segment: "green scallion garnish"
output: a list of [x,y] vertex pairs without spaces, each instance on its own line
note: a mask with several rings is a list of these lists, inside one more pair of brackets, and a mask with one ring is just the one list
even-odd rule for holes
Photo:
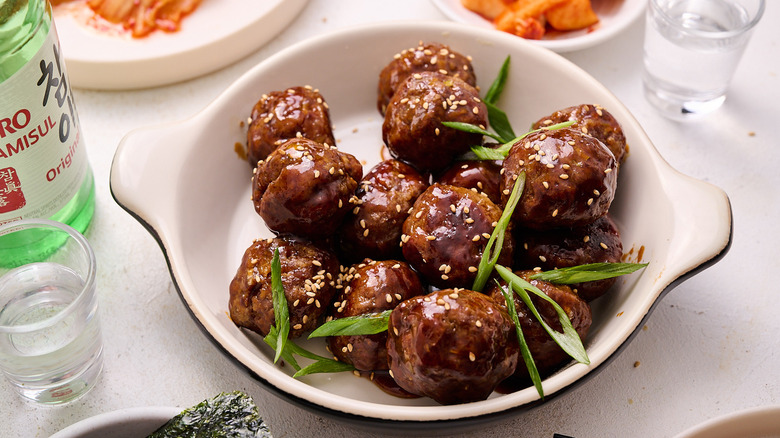
[[276,353],[274,359],[274,364],[278,361],[282,353],[285,349],[285,345],[288,339],[290,329],[289,312],[286,298],[281,278],[281,266],[279,252],[278,248],[275,247],[271,267],[272,298],[274,313],[275,325],[277,329],[277,340],[275,349]]
[[543,400],[544,393],[540,376],[527,343],[524,338],[521,325],[517,313],[513,296],[510,291],[503,287],[496,281],[500,288],[501,292],[504,297],[510,317],[513,321],[522,357],[529,373],[529,375],[538,393]]
[[[569,355],[580,363],[589,364],[590,361],[580,338],[570,321],[564,310],[551,298],[530,283],[516,275],[509,269],[499,264],[494,267],[499,274],[520,297],[553,340]],[[558,316],[563,332],[559,332],[551,328],[544,320],[541,316],[531,300],[528,291],[543,299],[552,305]]]
[[532,275],[530,279],[536,279],[559,284],[575,284],[585,282],[607,279],[632,273],[647,266],[649,263],[593,263],[570,267],[560,268],[542,272]]
[[388,324],[389,316],[392,310],[387,310],[379,313],[372,313],[335,319],[326,322],[321,325],[310,334],[308,338],[334,336],[357,335],[370,335],[380,333],[388,329]]
[[516,180],[509,199],[496,226],[493,231],[484,250],[478,267],[477,274],[472,287],[473,291],[481,291],[484,287],[496,264],[502,248],[505,234],[510,224],[512,215],[524,189],[526,175],[525,172],[521,172]]

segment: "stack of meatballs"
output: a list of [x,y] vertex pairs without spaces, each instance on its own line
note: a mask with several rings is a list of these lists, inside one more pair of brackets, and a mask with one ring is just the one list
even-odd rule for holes
[[[514,327],[501,292],[503,281],[491,279],[484,291],[470,291],[488,241],[519,176],[525,172],[525,186],[505,237],[498,261],[538,287],[562,307],[584,340],[592,321],[589,302],[605,294],[615,279],[564,286],[529,279],[534,272],[589,263],[621,261],[622,249],[619,232],[608,211],[614,196],[619,168],[628,150],[619,123],[603,108],[590,104],[561,109],[534,122],[534,131],[514,144],[504,161],[463,160],[471,146],[483,143],[483,136],[446,127],[441,122],[464,122],[488,129],[488,109],[479,96],[471,59],[439,43],[423,43],[398,53],[380,73],[376,108],[383,115],[382,140],[392,157],[364,172],[359,160],[336,147],[327,102],[317,89],[297,86],[263,95],[252,109],[247,137],[247,155],[253,169],[252,200],[255,210],[276,237],[256,240],[246,251],[230,285],[229,312],[235,324],[265,336],[274,322],[270,265],[275,250],[279,250],[282,280],[290,314],[291,339],[310,332],[326,320],[391,310],[387,332],[362,336],[327,337],[328,350],[339,360],[353,365],[360,374],[377,379],[388,393],[409,397],[425,396],[445,405],[483,400],[495,391],[512,391],[531,384],[521,357]],[[516,295],[515,304],[526,340],[542,377],[551,374],[570,360]],[[536,307],[549,326],[562,331],[552,305],[534,296]],[[546,130],[547,126],[572,120],[571,127]]]

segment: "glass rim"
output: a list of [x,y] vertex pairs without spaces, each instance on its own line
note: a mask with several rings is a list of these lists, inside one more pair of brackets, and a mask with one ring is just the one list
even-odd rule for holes
[[43,320],[32,323],[11,326],[0,324],[0,333],[13,334],[29,333],[47,328],[62,321],[78,307],[86,298],[90,290],[94,291],[96,284],[96,258],[93,249],[85,237],[75,229],[63,223],[47,219],[23,219],[0,225],[0,237],[19,231],[37,228],[55,228],[69,235],[74,240],[87,256],[88,267],[84,277],[84,284],[74,300],[54,315]]
[[764,13],[766,5],[766,0],[758,0],[758,7],[750,20],[739,28],[734,30],[719,32],[710,32],[687,28],[682,26],[673,19],[667,13],[659,4],[659,0],[650,0],[648,12],[652,9],[662,16],[664,20],[676,29],[688,34],[694,35],[701,38],[707,38],[717,40],[731,38],[747,33],[755,27],[762,17]]

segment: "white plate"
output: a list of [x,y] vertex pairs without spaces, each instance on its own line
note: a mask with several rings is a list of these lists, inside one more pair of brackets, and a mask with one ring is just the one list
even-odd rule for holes
[[85,419],[65,428],[51,436],[51,438],[144,438],[155,431],[169,420],[179,414],[184,409],[173,407],[138,407],[117,410]]
[[736,437],[743,438],[780,438],[780,405],[750,408],[709,420],[680,434],[675,438],[732,438]]
[[309,0],[203,0],[202,4],[182,21],[180,30],[174,33],[154,32],[147,37],[134,39],[128,36],[120,36],[101,33],[81,23],[68,9],[71,5],[58,6],[55,10],[55,20],[72,87],[96,89],[132,89],[164,85],[193,78],[217,70],[238,60],[261,47],[292,21]]
[[[731,211],[726,193],[711,185],[677,173],[661,158],[634,117],[603,85],[563,57],[511,35],[450,22],[395,22],[348,29],[301,42],[270,57],[245,74],[204,110],[190,119],[175,124],[132,131],[120,142],[113,162],[110,185],[115,200],[142,223],[157,238],[167,258],[173,280],[191,314],[220,349],[273,391],[321,415],[331,415],[357,423],[393,420],[438,428],[480,421],[479,416],[513,413],[540,403],[533,387],[505,395],[495,394],[485,401],[442,407],[427,399],[400,399],[386,394],[367,381],[346,373],[291,378],[291,367],[273,366],[271,350],[257,337],[237,328],[228,317],[228,287],[243,254],[254,238],[271,235],[254,211],[250,197],[250,168],[234,151],[234,144],[245,142],[245,126],[240,126],[261,94],[299,84],[318,88],[328,102],[339,148],[357,155],[367,170],[380,160],[382,118],[376,108],[378,74],[397,52],[422,40],[441,42],[466,55],[472,55],[479,86],[486,91],[507,55],[514,59],[500,105],[519,128],[555,110],[582,103],[600,103],[622,123],[631,153],[623,167],[612,212],[622,230],[624,249],[650,263],[646,269],[621,280],[609,297],[594,302],[594,321],[586,345],[592,365],[574,364],[543,381],[547,401],[605,365],[638,329],[662,294],[689,276],[719,259],[728,249],[731,233]],[[303,344],[326,355],[323,342]]]
[[[546,35],[540,40],[531,40],[536,44],[560,53],[579,50],[591,47],[610,39],[635,22],[645,9],[647,0],[591,0],[593,8],[599,18],[599,23],[591,29],[587,29]],[[492,22],[462,6],[461,0],[431,0],[447,17],[454,21],[478,26],[483,28],[494,29]]]

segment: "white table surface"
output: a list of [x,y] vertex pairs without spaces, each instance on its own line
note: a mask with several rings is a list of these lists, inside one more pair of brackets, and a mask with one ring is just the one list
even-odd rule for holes
[[[662,117],[643,99],[640,78],[643,20],[599,47],[564,55],[601,81],[633,112],[661,153],[679,171],[722,187],[731,199],[734,222],[733,246],[719,263],[681,284],[664,298],[631,344],[605,369],[580,386],[534,410],[483,428],[478,435],[551,437],[555,432],[576,437],[670,437],[710,418],[753,407],[780,404],[780,323],[775,276],[780,272],[779,237],[775,222],[780,216],[780,172],[773,168],[780,158],[775,132],[780,121],[780,2],[769,0],[765,17],[758,26],[739,67],[724,107],[707,117],[692,123],[673,122]],[[142,406],[190,406],[223,391],[243,390],[253,397],[276,437],[354,437],[371,435],[295,407],[265,390],[213,346],[189,315],[172,284],[162,252],[150,234],[114,202],[109,191],[109,168],[120,138],[134,128],[187,118],[203,108],[244,72],[273,53],[304,38],[356,24],[388,20],[445,19],[429,1],[312,0],[293,25],[252,55],[214,74],[171,86],[129,92],[74,91],[97,184],[96,215],[87,236],[94,246],[99,264],[98,288],[105,343],[105,369],[98,387],[77,402],[61,407],[41,407],[21,401],[5,383],[0,386],[0,437],[45,437],[82,419],[117,409]]]

